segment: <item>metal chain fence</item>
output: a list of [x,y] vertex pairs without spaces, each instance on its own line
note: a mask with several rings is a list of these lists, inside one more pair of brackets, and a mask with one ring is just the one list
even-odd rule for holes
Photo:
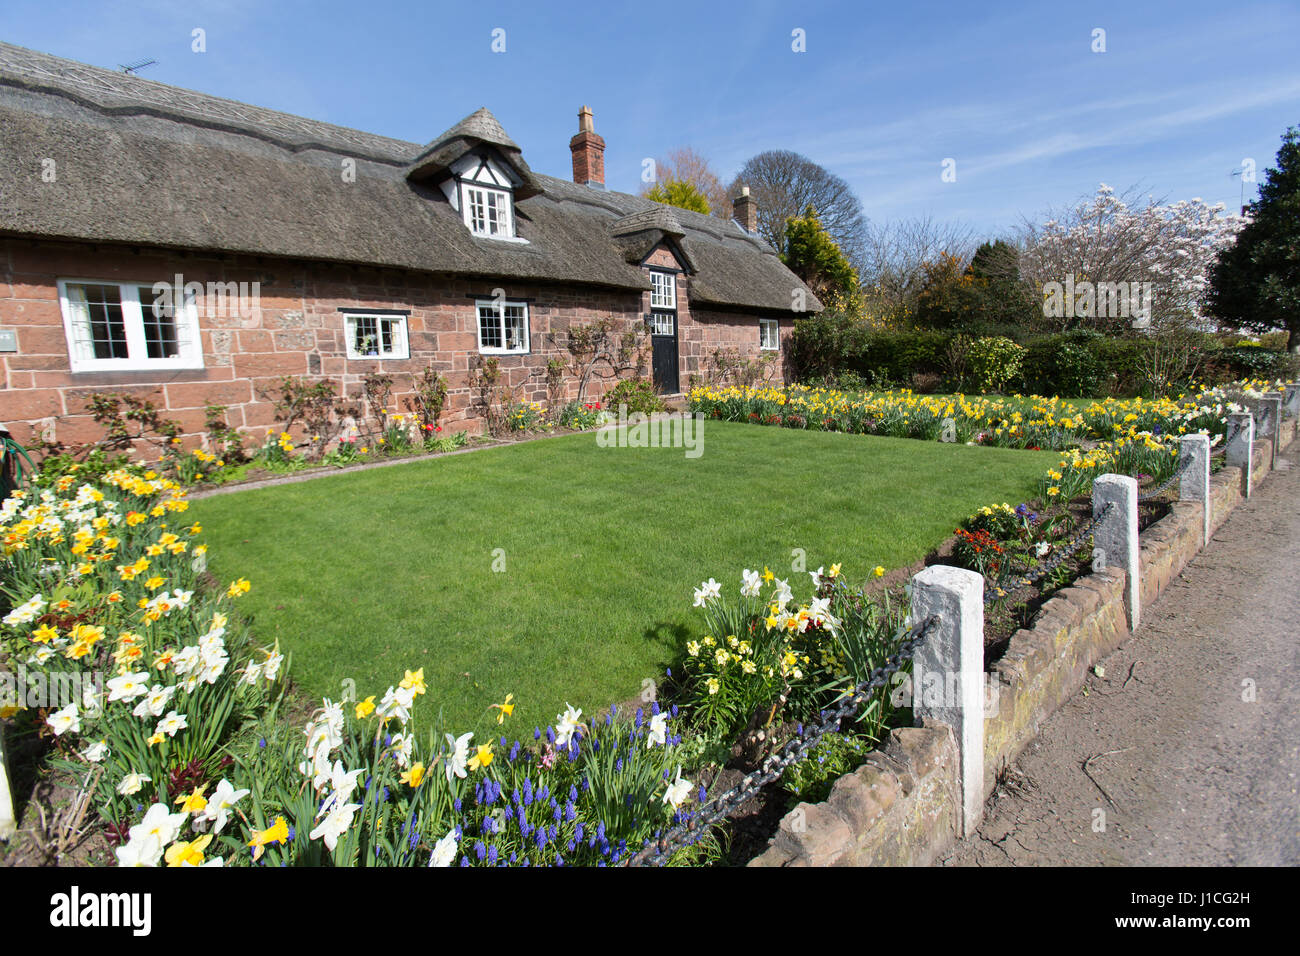
[[986,588],[984,599],[986,605],[1006,597],[1014,590],[1034,583],[1053,571],[1080,550],[1097,526],[1114,508],[1114,502],[1107,502],[1100,512],[1063,545],[1058,545],[1053,556],[1026,574],[1014,577],[1003,583]]
[[625,859],[624,866],[661,866],[674,851],[697,843],[713,825],[729,817],[766,786],[780,777],[785,769],[802,760],[825,735],[837,729],[844,718],[856,710],[869,694],[881,688],[923,644],[939,620],[937,615],[910,627],[896,651],[831,709],[822,712],[820,722],[813,728],[790,739],[780,749],[767,756],[757,770],[745,776],[737,786],[704,805],[688,819],[658,836],[635,854]]

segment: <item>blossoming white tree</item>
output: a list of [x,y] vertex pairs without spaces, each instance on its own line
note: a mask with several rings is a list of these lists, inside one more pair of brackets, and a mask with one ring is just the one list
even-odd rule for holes
[[[1022,229],[1020,267],[1022,277],[1039,289],[1072,277],[1073,282],[1153,284],[1149,327],[1154,330],[1201,328],[1206,325],[1201,302],[1208,287],[1208,273],[1219,251],[1229,245],[1246,220],[1236,215],[1225,215],[1223,203],[1208,205],[1198,198],[1165,204],[1149,198],[1143,206],[1132,191],[1119,195],[1107,184],[1101,184],[1095,197],[1038,225],[1026,221]],[[1080,327],[1117,332],[1131,320],[1096,314],[1098,310],[1077,309],[1044,322],[1058,332]]]

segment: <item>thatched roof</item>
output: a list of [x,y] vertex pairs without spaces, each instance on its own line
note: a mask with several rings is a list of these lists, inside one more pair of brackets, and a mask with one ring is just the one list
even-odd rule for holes
[[[407,269],[451,275],[560,282],[639,290],[649,285],[629,254],[665,238],[676,241],[694,271],[692,300],[725,307],[788,311],[792,289],[803,285],[780,262],[772,248],[734,223],[535,173],[524,162],[521,151],[489,111],[482,108],[423,146],[204,95],[0,43],[0,234],[229,252]],[[436,184],[454,161],[472,148],[495,150],[523,183],[516,191],[517,231],[528,243],[509,243],[473,237]],[[41,159],[56,160],[57,181],[43,182]],[[353,182],[341,174],[345,160],[356,166]]]

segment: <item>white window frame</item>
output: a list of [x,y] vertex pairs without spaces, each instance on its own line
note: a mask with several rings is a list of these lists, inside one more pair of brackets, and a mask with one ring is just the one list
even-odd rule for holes
[[[344,317],[344,330],[346,342],[347,356],[348,360],[400,360],[409,358],[408,316],[402,313],[364,312],[345,312]],[[386,353],[380,350],[374,355],[364,354],[356,350],[356,325],[358,319],[374,319],[376,323],[376,333],[379,337],[378,347],[382,350],[382,336],[380,332],[380,324],[384,322],[395,323],[396,335],[390,330],[390,350]]]
[[[509,301],[490,299],[477,299],[475,303],[475,327],[479,353],[484,354],[529,354],[531,347],[530,312],[527,301]],[[506,335],[504,310],[508,308],[520,308],[522,312],[523,340],[522,347],[512,348],[505,347]],[[489,310],[498,321],[501,334],[502,346],[485,346],[483,342],[482,316],[483,310]]]
[[[760,318],[758,322],[760,335],[760,350],[767,351],[780,351],[780,325],[777,319]],[[767,344],[769,337],[774,344]]]
[[656,310],[651,312],[651,334],[657,336],[674,336],[676,332],[676,316],[674,312]]
[[676,310],[677,306],[676,287],[676,273],[652,269],[649,272],[652,286],[651,295],[651,309]]
[[[463,221],[473,234],[480,237],[492,239],[515,239],[512,202],[512,193],[508,190],[488,186],[477,182],[466,181],[461,184]],[[488,228],[490,221],[487,215],[489,194],[498,198],[498,228],[495,233]],[[474,223],[474,213],[476,206],[482,205],[484,228],[476,229]],[[475,192],[482,193],[482,202],[477,204],[473,196]]]
[[[191,293],[173,310],[179,354],[172,357],[148,358],[144,324],[144,309],[152,307],[152,303],[142,303],[138,289],[153,288],[155,282],[145,281],[124,282],[116,279],[66,278],[56,280],[70,363],[71,372],[130,371],[165,369],[203,369],[203,353],[196,298]],[[128,356],[123,358],[95,358],[90,328],[84,324],[69,293],[70,287],[86,285],[113,286],[118,288]]]

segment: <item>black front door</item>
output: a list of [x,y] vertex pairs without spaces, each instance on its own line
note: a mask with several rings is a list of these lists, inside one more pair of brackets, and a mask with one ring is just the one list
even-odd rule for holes
[[675,394],[679,392],[676,314],[672,312],[653,312],[651,316],[653,382],[658,392],[665,394]]

